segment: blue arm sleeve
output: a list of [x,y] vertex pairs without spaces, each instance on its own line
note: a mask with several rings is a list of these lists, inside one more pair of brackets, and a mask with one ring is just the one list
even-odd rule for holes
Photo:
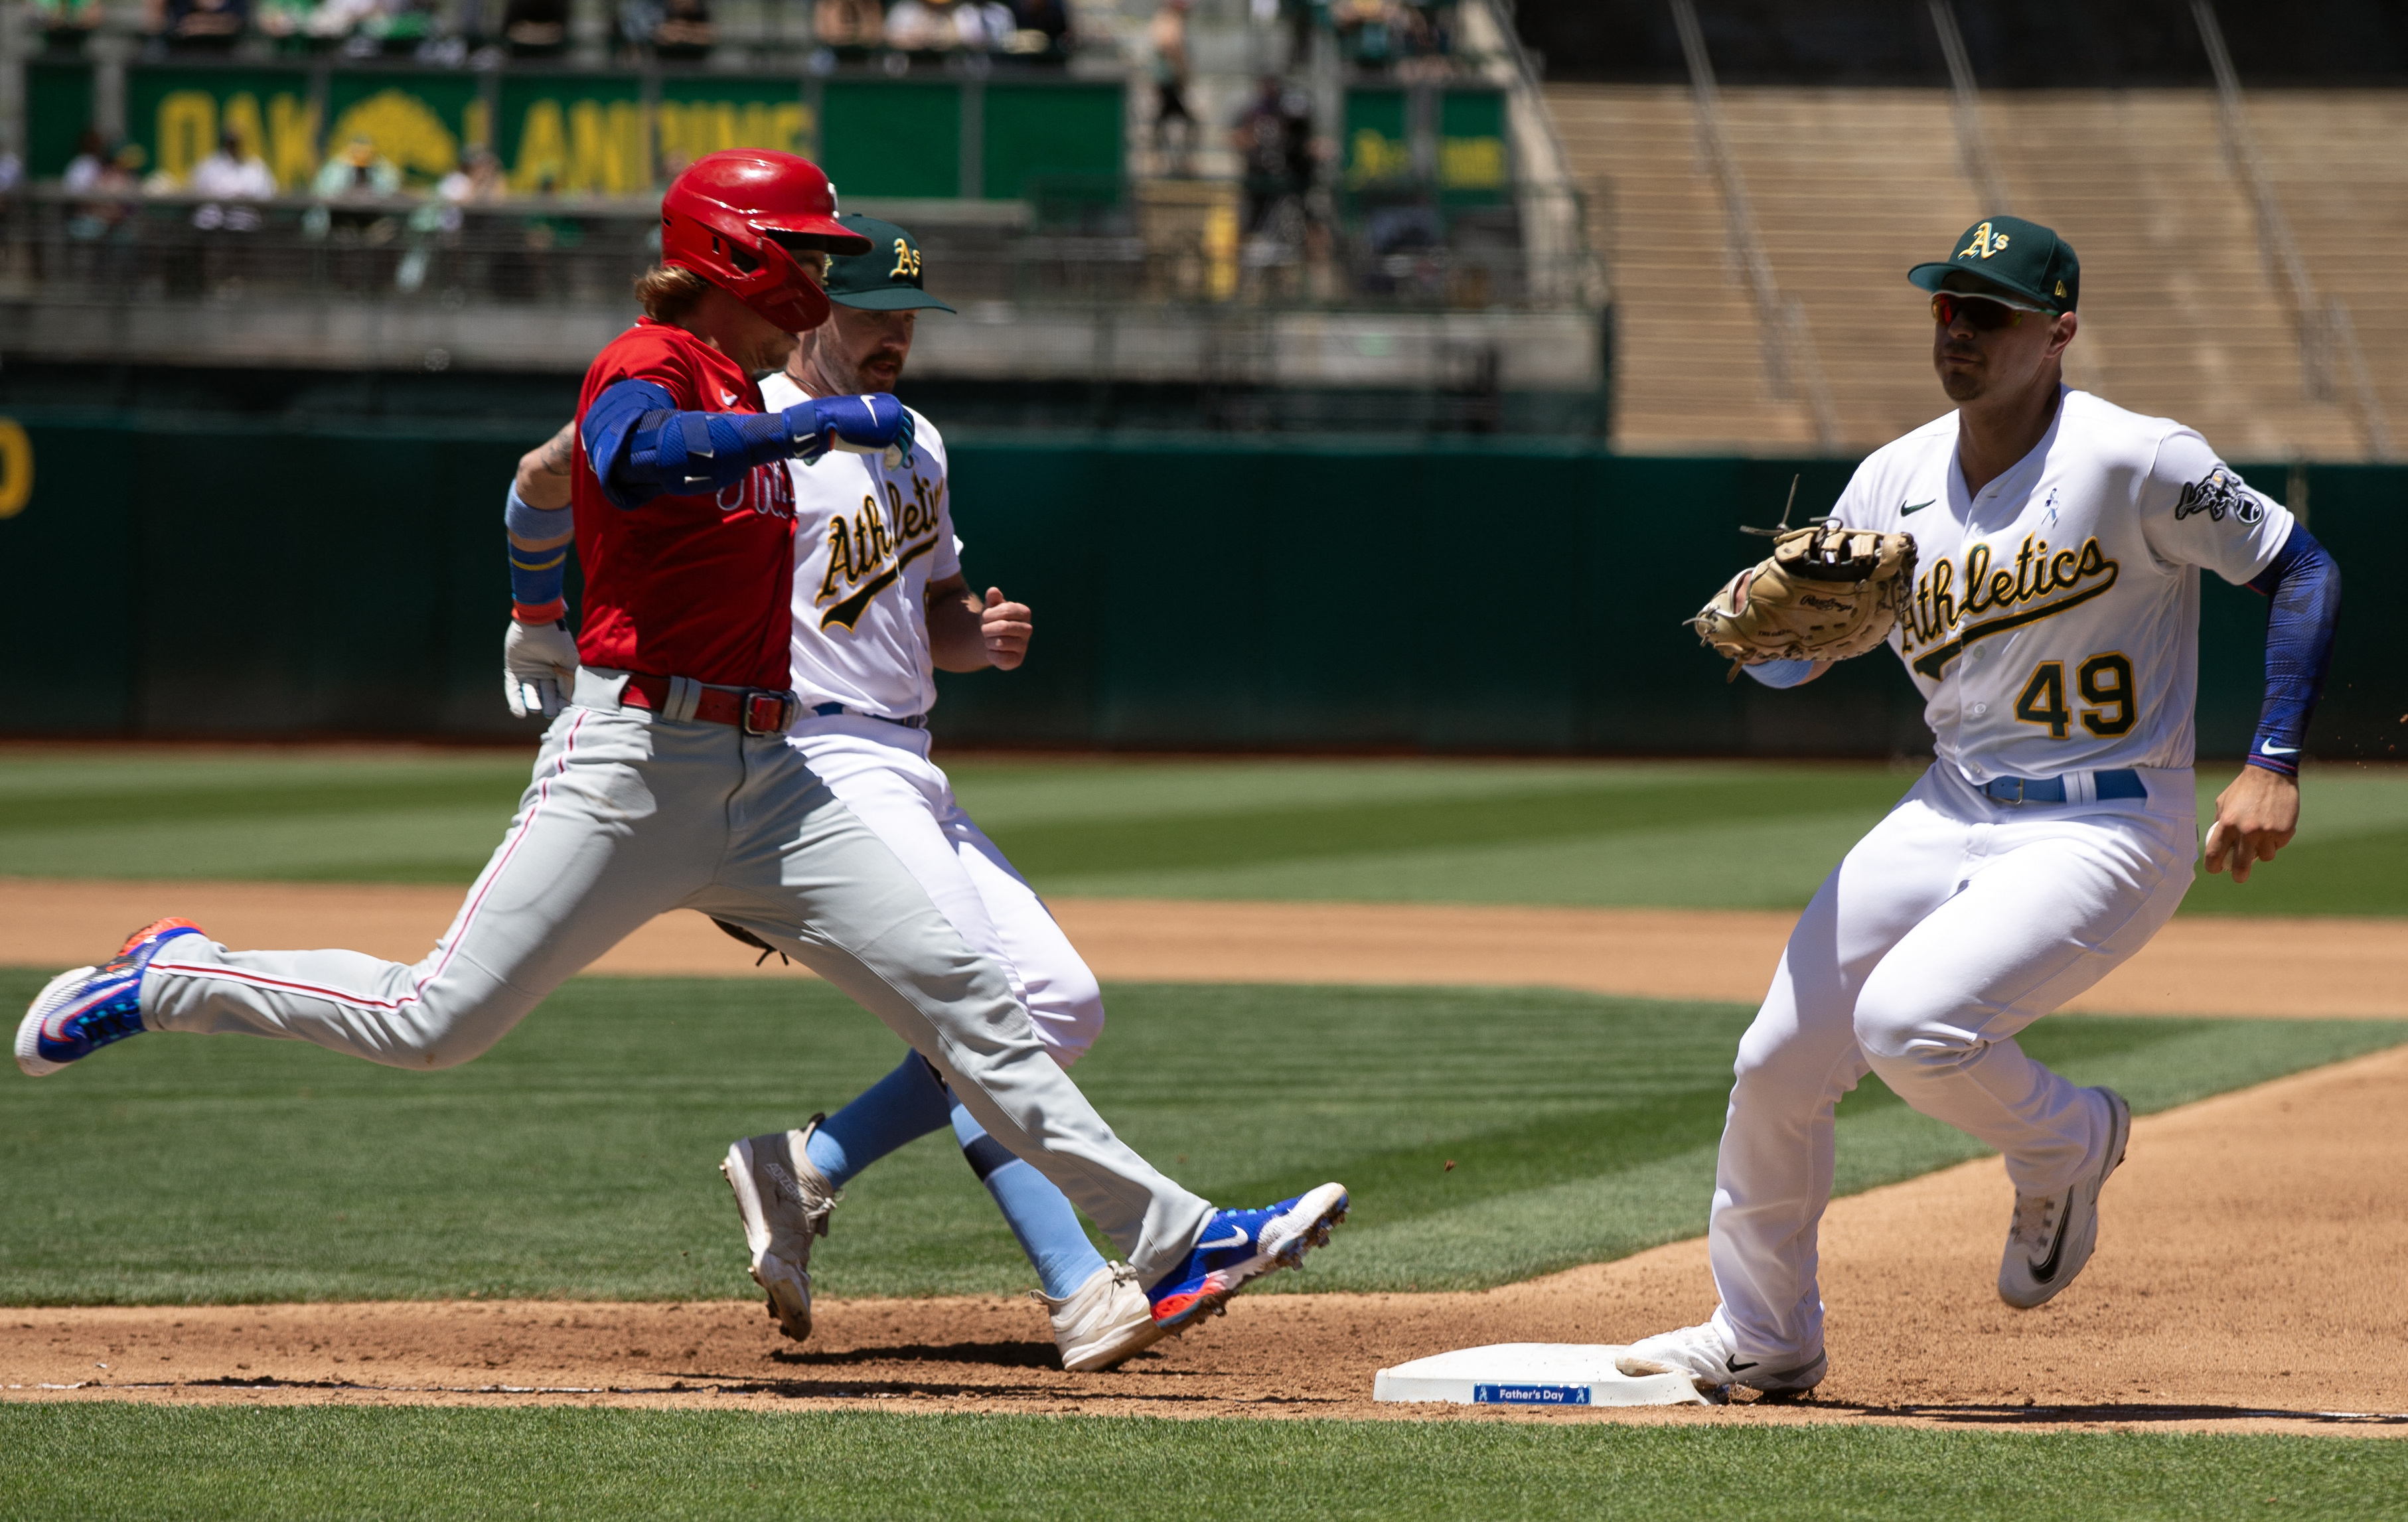
[[1788,688],[1801,683],[1811,676],[1815,663],[1810,660],[1783,660],[1775,659],[1751,664],[1742,668],[1748,676],[1762,684],[1775,688]]
[[2301,526],[2294,525],[2281,552],[2249,585],[2272,600],[2267,633],[2265,694],[2259,725],[2246,763],[2287,775],[2296,775],[2298,754],[2329,668],[2340,602],[2341,582],[2338,568],[2325,549]]
[[623,510],[632,510],[658,495],[713,492],[738,481],[755,466],[792,457],[796,445],[787,420],[781,414],[719,413],[677,410],[670,394],[653,382],[630,380],[617,382],[598,395],[580,423],[580,435],[606,496]]

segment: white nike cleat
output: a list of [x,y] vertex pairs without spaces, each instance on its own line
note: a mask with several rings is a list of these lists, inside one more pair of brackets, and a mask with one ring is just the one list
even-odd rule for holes
[[809,1262],[813,1237],[827,1235],[829,1215],[841,1195],[807,1157],[807,1137],[825,1117],[816,1114],[803,1128],[749,1138],[732,1144],[720,1169],[734,1193],[752,1257],[751,1274],[767,1293],[768,1311],[786,1337],[799,1342],[809,1339],[812,1322]]
[[2017,1196],[1998,1280],[1999,1296],[2008,1304],[2019,1308],[2038,1307],[2060,1292],[2078,1276],[2094,1253],[2099,1230],[2098,1202],[2103,1185],[2124,1159],[2131,1123],[2128,1104],[2115,1090],[2100,1087],[2089,1091],[2102,1096],[2110,1111],[2110,1132],[2100,1163],[2065,1192],[2047,1196]]
[[1643,1338],[1628,1346],[1615,1363],[1623,1374],[1634,1377],[1670,1373],[1689,1376],[1702,1394],[1715,1395],[1736,1386],[1754,1389],[1770,1398],[1802,1396],[1816,1387],[1828,1374],[1828,1357],[1819,1351],[1809,1360],[1778,1370],[1765,1368],[1765,1360],[1742,1358],[1730,1350],[1712,1322]]
[[1169,1329],[1155,1323],[1150,1302],[1138,1283],[1134,1269],[1115,1262],[1098,1271],[1068,1296],[1059,1299],[1039,1293],[1035,1297],[1047,1306],[1064,1368],[1071,1372],[1106,1371],[1167,1336]]

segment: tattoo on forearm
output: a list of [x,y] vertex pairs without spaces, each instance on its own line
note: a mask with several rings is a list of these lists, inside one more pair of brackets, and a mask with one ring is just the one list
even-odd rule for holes
[[575,445],[576,425],[573,420],[567,424],[542,447],[539,458],[541,468],[548,473],[557,475],[569,474]]

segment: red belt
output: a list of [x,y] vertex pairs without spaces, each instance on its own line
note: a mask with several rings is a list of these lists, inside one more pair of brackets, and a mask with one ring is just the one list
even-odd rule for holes
[[[793,692],[691,683],[697,690],[691,713],[684,716],[691,721],[734,725],[748,735],[764,736],[783,734],[795,718],[800,702]],[[669,714],[673,682],[692,680],[632,672],[621,695],[622,705]]]

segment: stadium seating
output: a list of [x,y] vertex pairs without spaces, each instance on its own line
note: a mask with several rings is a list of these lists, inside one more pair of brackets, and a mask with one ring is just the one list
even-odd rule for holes
[[[2368,447],[2342,371],[2328,400],[2307,396],[2287,285],[2264,262],[2246,187],[2223,151],[2213,93],[2203,91],[1991,93],[1980,107],[2015,211],[2058,227],[2083,254],[2086,277],[2073,380],[2137,410],[2181,415],[2234,457],[2359,458]],[[1945,409],[1927,367],[1928,320],[1899,277],[1985,210],[1960,163],[1953,102],[1944,91],[1750,88],[1722,92],[1725,123],[1779,288],[1801,301],[1848,451],[1873,446]],[[1593,237],[1610,263],[1617,317],[1615,445],[1637,452],[1812,449],[1816,436],[1803,393],[1773,394],[1756,310],[1728,246],[1725,211],[1684,87],[1559,85],[1546,92],[1576,174],[1592,197]],[[2408,359],[2395,355],[2408,304],[2393,278],[2403,167],[2395,148],[2408,121],[2408,101],[2378,92],[2252,93],[2246,107],[2266,165],[2320,291],[2346,299],[2384,404],[2408,424]]]

